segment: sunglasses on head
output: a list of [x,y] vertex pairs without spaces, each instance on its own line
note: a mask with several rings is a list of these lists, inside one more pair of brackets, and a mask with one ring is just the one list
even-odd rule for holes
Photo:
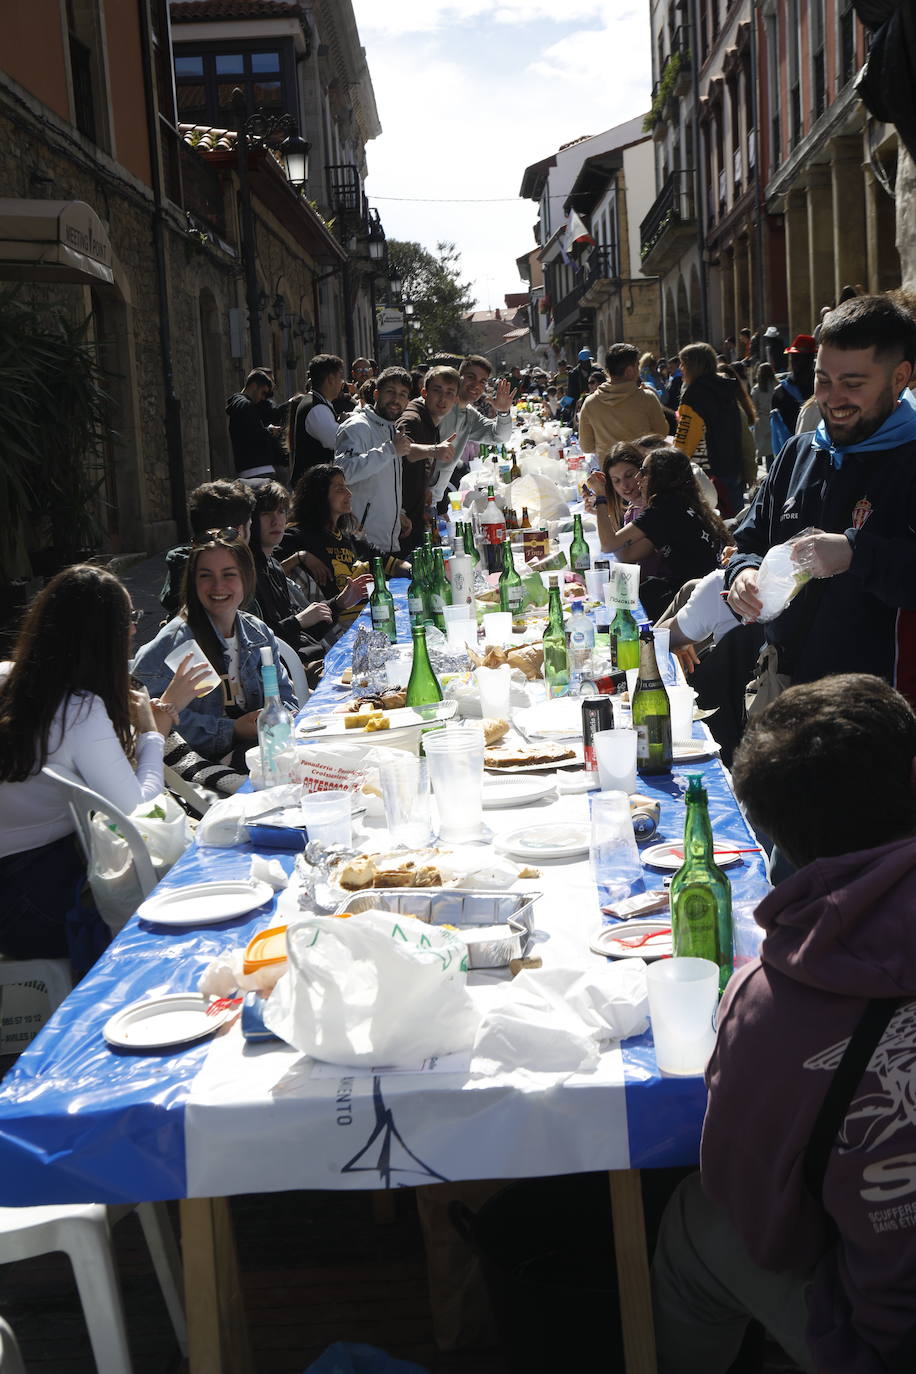
[[242,537],[236,527],[224,527],[217,529],[210,529],[202,532],[195,537],[194,546],[215,542],[233,543],[241,541]]

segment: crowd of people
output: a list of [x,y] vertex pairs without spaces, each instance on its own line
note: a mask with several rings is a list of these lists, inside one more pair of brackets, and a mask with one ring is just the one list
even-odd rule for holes
[[[908,296],[851,293],[786,348],[773,328],[716,349],[698,340],[667,361],[617,342],[598,368],[589,349],[557,376],[517,369],[497,380],[481,354],[434,364],[419,375],[366,360],[317,355],[309,365],[309,392],[277,406],[270,369],[255,368],[226,407],[237,478],[201,484],[189,497],[190,542],[169,551],[159,633],[134,656],[135,613],[123,584],[105,569],[76,564],[49,581],[28,611],[10,662],[0,667],[0,953],[15,957],[68,955],[82,973],[110,938],[84,889],[85,869],[65,801],[43,767],[62,765],[127,812],[163,791],[165,762],[225,793],[242,783],[262,704],[261,650],[270,650],[283,702],[298,705],[286,666],[291,652],[314,681],[327,648],[367,599],[368,561],[380,556],[389,577],[410,576],[410,555],[463,470],[468,444],[505,442],[520,397],[575,422],[589,465],[584,493],[603,550],[641,567],[641,598],[649,616],[670,638],[734,772],[736,793],[772,849],[774,889],[757,914],[766,934],[761,956],[733,978],[721,1007],[698,1180],[686,1181],[668,1207],[655,1260],[660,1370],[710,1374],[732,1367],[752,1316],[773,1331],[802,1369],[858,1374],[913,1367],[916,1282],[910,1237],[916,1233],[916,1118],[911,1105],[909,888],[916,865],[916,488],[916,316]],[[761,566],[769,550],[791,541],[798,590],[781,612],[762,622]],[[839,1116],[825,1117],[826,1089],[849,1041],[861,1051],[855,1067],[838,1070]],[[212,666],[222,689],[197,696],[197,682]],[[193,641],[208,664],[194,667]]]

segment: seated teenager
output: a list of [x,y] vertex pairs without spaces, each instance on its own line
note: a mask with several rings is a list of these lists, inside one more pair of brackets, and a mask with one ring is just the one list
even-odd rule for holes
[[[410,565],[394,554],[381,554],[358,536],[356,523],[352,514],[352,497],[342,469],[332,464],[320,464],[307,471],[293,491],[291,517],[280,545],[284,568],[290,576],[295,576],[298,565],[309,572],[326,598],[332,600],[341,593],[350,598],[338,608],[339,622],[346,627],[360,611],[358,601],[365,596],[366,570],[353,578],[354,565],[361,562],[368,564],[373,557],[382,556],[386,578],[410,576]],[[362,595],[357,599],[353,590],[358,585]]]
[[[129,594],[115,576],[95,566],[77,565],[60,572],[40,593],[26,616],[10,661],[0,668],[0,954],[15,958],[70,956],[76,975],[81,976],[110,941],[109,931],[90,901],[81,897],[87,870],[62,788],[40,772],[45,765],[57,765],[76,775],[126,814],[163,791],[163,742],[170,727],[166,710],[155,715],[147,693],[129,688],[128,663],[135,627]],[[172,701],[187,699],[180,693],[167,697],[173,674],[167,672],[162,682],[163,696]]]
[[[250,543],[256,571],[256,595],[261,619],[299,655],[305,665],[312,665],[320,672],[319,665],[329,641],[324,638],[338,617],[341,610],[365,600],[367,578],[356,579],[329,600],[322,597],[303,607],[294,600],[294,592],[283,565],[274,556],[286,528],[290,494],[277,482],[266,482],[257,490],[253,530]],[[294,569],[299,559],[295,556],[287,561]]]
[[[755,824],[770,834],[798,869],[762,900],[754,915],[765,936],[758,956],[734,973],[719,1007],[717,1042],[706,1071],[708,1097],[698,1173],[681,1185],[666,1210],[652,1267],[659,1374],[718,1374],[747,1365],[734,1362],[751,1318],[763,1323],[798,1368],[820,1374],[901,1374],[916,1368],[916,1119],[913,1109],[913,1026],[916,991],[916,718],[906,700],[876,676],[844,674],[789,688],[749,724],[734,761],[734,790]],[[853,1039],[861,1050],[852,1068],[845,1052]],[[822,1115],[829,1092],[835,1109]]]
[[180,713],[178,728],[183,739],[202,756],[215,762],[229,761],[238,771],[244,770],[244,753],[257,741],[257,717],[263,704],[260,649],[269,647],[277,670],[281,698],[292,711],[298,707],[274,634],[262,621],[240,609],[253,598],[256,581],[254,563],[248,545],[240,539],[228,540],[222,531],[210,531],[192,549],[186,566],[183,608],[137,656],[132,673],[156,695],[164,689],[171,676],[164,659],[181,644],[194,639],[222,681],[220,686],[188,703]]
[[616,553],[624,562],[640,562],[657,551],[663,563],[657,574],[640,579],[640,598],[650,618],[656,619],[685,582],[704,576],[715,569],[719,554],[728,541],[728,532],[722,522],[701,497],[688,457],[679,450],[666,446],[654,450],[648,454],[636,480],[644,507],[642,512],[616,532],[602,539],[602,550]]
[[[249,540],[255,497],[253,489],[243,481],[218,480],[201,484],[191,492],[188,501],[188,515],[192,538],[195,540],[207,530],[233,528],[245,542]],[[192,545],[185,544],[170,549],[166,556],[166,576],[159,598],[162,605],[171,617],[181,608],[184,570]]]

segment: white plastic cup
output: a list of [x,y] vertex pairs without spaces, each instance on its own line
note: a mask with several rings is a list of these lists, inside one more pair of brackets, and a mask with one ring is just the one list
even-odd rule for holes
[[326,847],[339,844],[350,847],[352,840],[352,794],[348,791],[321,791],[312,793],[304,793],[301,800],[301,809],[305,821],[309,842],[315,841]]
[[210,668],[210,672],[198,682],[195,691],[197,696],[204,696],[220,685],[220,676],[212,666],[203,651],[194,639],[187,639],[168,654],[164,660],[165,665],[171,670],[173,674],[177,672],[183,659],[190,653],[194,655],[192,667],[204,663]]
[[713,961],[693,956],[660,960],[650,965],[647,974],[648,1001],[658,1068],[664,1074],[683,1076],[702,1075],[716,1041],[715,1017],[719,990],[719,968]]
[[609,575],[608,571],[604,569],[589,569],[584,574],[586,587],[588,596],[591,601],[604,602],[605,588]]
[[696,691],[688,686],[666,686],[670,706],[672,739],[678,741],[689,741],[693,734],[693,717],[694,705],[697,695]]
[[429,766],[429,774],[439,816],[439,836],[443,841],[457,843],[470,842],[480,837],[483,821],[484,736],[480,725],[447,726],[443,729],[429,732],[424,736],[423,743]]
[[675,684],[677,680],[676,671],[670,649],[670,627],[661,629],[653,629],[653,635],[655,642],[656,658],[662,680],[666,686]]
[[491,644],[503,645],[510,642],[512,633],[512,612],[499,612],[485,613],[483,620],[484,637],[486,643]]
[[627,794],[635,793],[637,786],[636,763],[637,733],[634,729],[615,729],[596,732],[594,742],[601,791],[621,791]]
[[510,713],[511,667],[507,663],[494,668],[479,667],[475,671],[475,678],[480,692],[482,717],[508,721]]
[[639,675],[639,668],[626,669],[627,690],[629,695],[631,707],[635,690]]
[[429,843],[431,832],[428,761],[401,750],[385,750],[379,761],[379,774],[387,825],[392,839],[395,843],[411,848],[421,847]]
[[642,877],[642,868],[634,833],[628,796],[623,790],[597,792],[590,797],[591,823],[590,857],[593,877],[597,886],[603,889],[605,900],[616,900],[629,895],[633,884]]
[[[471,626],[471,618],[473,613],[470,604],[462,603],[443,607],[447,639],[449,647],[461,651],[465,648],[468,638],[468,631]],[[476,641],[476,619],[474,619],[472,628]]]
[[638,603],[640,564],[632,565],[620,562],[612,562],[609,569],[609,574],[604,593],[606,604],[615,611],[621,609],[636,610]]

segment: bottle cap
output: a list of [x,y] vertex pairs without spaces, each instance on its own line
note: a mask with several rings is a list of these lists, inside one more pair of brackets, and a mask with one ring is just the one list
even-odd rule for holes
[[705,798],[707,794],[703,785],[703,776],[699,773],[687,774],[688,783],[687,798],[692,798],[696,799]]
[[572,601],[571,606],[572,613],[582,613],[583,609],[583,601],[577,599]]

